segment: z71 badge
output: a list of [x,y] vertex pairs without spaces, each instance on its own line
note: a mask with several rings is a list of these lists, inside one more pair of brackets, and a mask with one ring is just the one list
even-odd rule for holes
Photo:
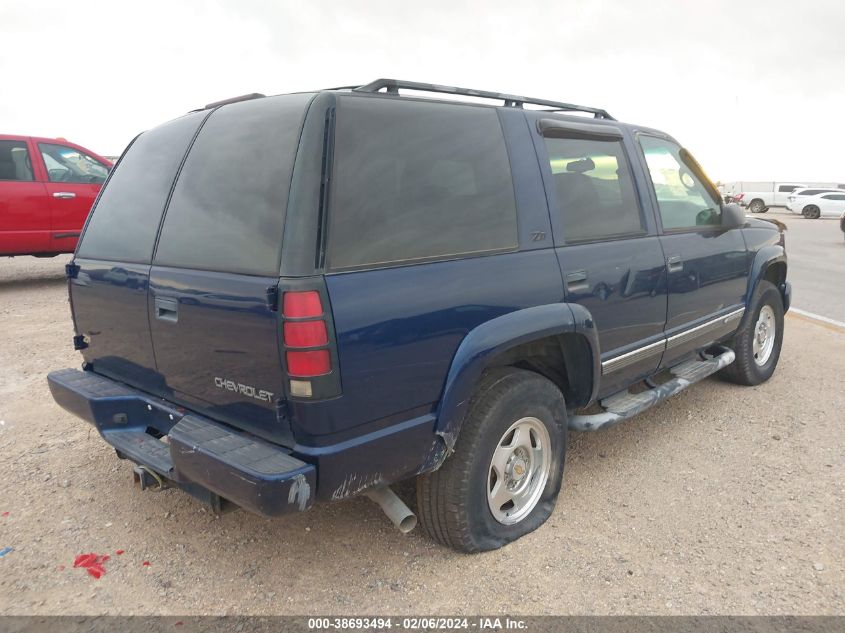
[[245,385],[229,379],[215,377],[214,382],[216,387],[233,392],[238,393],[257,400],[265,402],[271,402],[274,394],[268,391],[257,389],[253,386]]

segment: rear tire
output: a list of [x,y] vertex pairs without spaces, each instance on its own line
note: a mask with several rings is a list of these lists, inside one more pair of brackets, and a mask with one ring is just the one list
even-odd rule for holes
[[514,368],[498,368],[486,373],[472,399],[453,453],[437,471],[421,475],[417,480],[418,516],[425,531],[436,541],[464,552],[473,552],[497,549],[540,527],[551,515],[561,486],[567,439],[567,418],[564,398],[557,386],[539,374]]
[[749,205],[749,210],[753,213],[762,213],[767,210],[762,200],[758,199],[753,199]]
[[815,205],[809,205],[804,208],[802,213],[805,218],[810,219],[818,219],[820,216],[820,209]]
[[775,285],[765,279],[758,283],[750,308],[750,313],[746,313],[740,329],[729,344],[735,352],[736,360],[720,372],[720,376],[733,383],[749,386],[758,385],[767,380],[773,375],[779,359],[782,343],[784,320],[784,313],[781,295]]

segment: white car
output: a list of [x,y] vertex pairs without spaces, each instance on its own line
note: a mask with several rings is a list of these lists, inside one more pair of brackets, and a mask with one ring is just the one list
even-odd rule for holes
[[831,193],[843,193],[845,190],[838,188],[814,187],[816,188],[803,188],[795,189],[787,198],[786,208],[795,214],[801,214],[809,199],[820,194]]
[[801,212],[805,218],[814,219],[821,217],[840,217],[845,211],[845,191],[839,192],[829,192],[816,195],[805,199],[801,208]]

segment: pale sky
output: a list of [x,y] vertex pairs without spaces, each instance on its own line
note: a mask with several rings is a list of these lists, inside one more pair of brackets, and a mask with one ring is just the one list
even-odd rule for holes
[[364,83],[383,76],[484,89],[603,107],[620,120],[663,129],[689,148],[714,180],[784,180],[845,182],[845,80],[845,1],[725,1],[649,0],[569,2],[425,0],[346,1],[198,0],[160,2],[0,0],[0,133],[64,137],[104,155],[118,155],[135,134],[212,101],[251,92],[273,94]]

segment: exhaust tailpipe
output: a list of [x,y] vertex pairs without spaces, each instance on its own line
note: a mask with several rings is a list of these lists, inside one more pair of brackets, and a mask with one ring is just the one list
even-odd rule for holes
[[417,517],[403,501],[387,486],[374,488],[365,492],[368,497],[379,505],[387,516],[402,533],[408,533],[416,527],[417,523]]

